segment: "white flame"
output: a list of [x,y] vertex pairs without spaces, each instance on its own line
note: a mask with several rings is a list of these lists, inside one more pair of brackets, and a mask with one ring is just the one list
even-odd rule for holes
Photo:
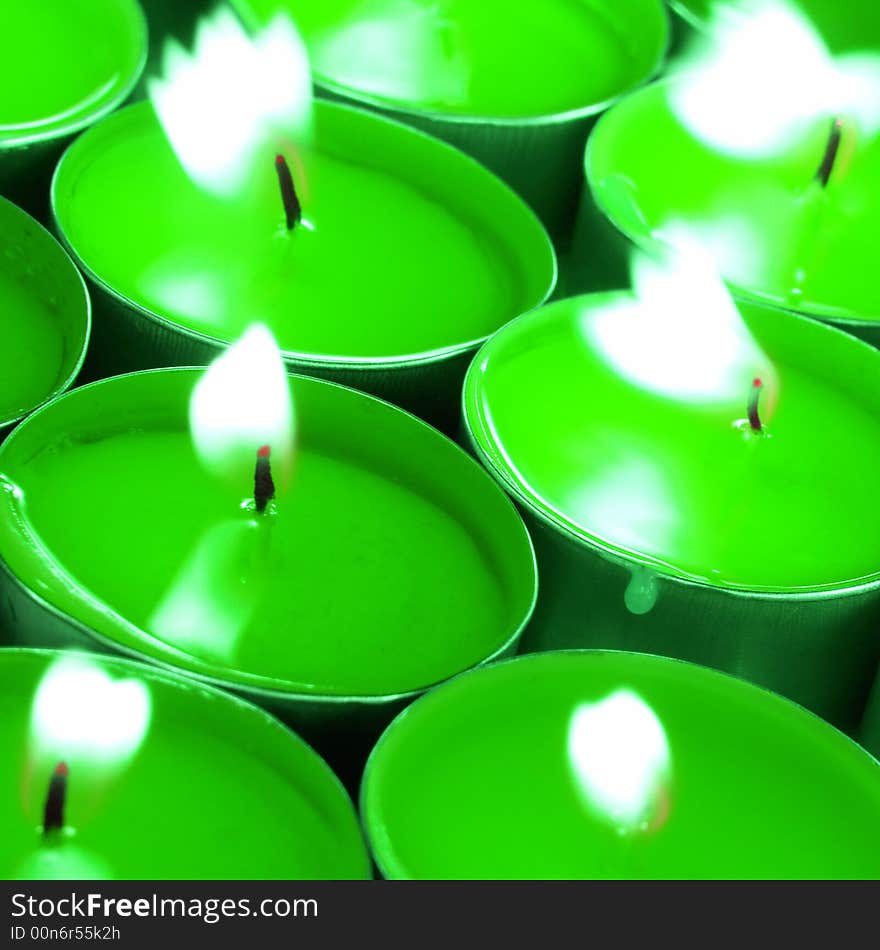
[[54,766],[58,761],[85,760],[93,769],[121,767],[133,756],[146,736],[151,717],[151,701],[148,689],[142,681],[133,679],[112,679],[102,667],[85,657],[73,655],[60,658],[48,670],[41,681],[34,698],[31,717],[32,751],[39,760]]
[[665,730],[654,712],[638,695],[627,689],[620,689],[599,702],[578,705],[571,718],[568,733],[568,759],[579,789],[587,804],[613,823],[622,832],[648,830],[652,822],[664,817],[659,813],[667,803],[671,764],[671,754]]
[[873,53],[855,53],[833,58],[818,32],[802,12],[784,0],[744,0],[739,4],[718,4],[705,35],[696,40],[670,89],[670,101],[675,112],[691,132],[711,147],[730,154],[756,156],[777,153],[805,132],[806,124],[821,118],[844,117],[870,136],[880,130],[880,56]]
[[593,308],[585,314],[582,323],[586,337],[621,374],[644,388],[681,401],[710,405],[746,404],[755,377],[763,379],[765,398],[762,402],[762,417],[766,423],[778,392],[777,372],[769,358],[753,339],[710,256],[696,245],[686,229],[672,224],[659,233],[671,244],[661,260],[635,250],[630,262],[635,300],[620,299],[596,312]]
[[149,81],[149,95],[160,122],[178,158],[191,178],[202,186],[217,193],[230,193],[242,186],[261,149],[270,147],[280,137],[307,138],[311,130],[312,98],[311,74],[306,46],[290,19],[280,12],[260,33],[250,40],[230,11],[221,9],[200,23],[191,57],[173,40],[165,46],[162,78]]
[[277,344],[270,330],[264,324],[254,324],[207,369],[194,388],[190,402],[190,430],[196,452],[206,469],[242,496],[252,489],[257,452],[263,446],[270,447],[272,472],[278,493],[282,491],[288,480],[293,457],[295,430],[293,406],[285,367]]

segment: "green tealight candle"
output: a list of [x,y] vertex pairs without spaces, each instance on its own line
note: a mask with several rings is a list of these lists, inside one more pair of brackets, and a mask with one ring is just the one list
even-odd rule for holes
[[498,0],[443,0],[439,3],[391,0],[295,2],[291,0],[231,0],[247,26],[262,27],[281,11],[290,15],[305,36],[319,91],[373,107],[452,142],[487,165],[525,196],[557,236],[565,231],[580,187],[579,153],[593,116],[614,99],[645,81],[658,67],[666,50],[668,22],[660,0],[619,0],[614,5],[590,0],[545,0],[540,4],[512,4]]
[[524,526],[505,496],[465,453],[420,420],[353,390],[301,376],[290,381],[300,428],[291,489],[263,515],[254,514],[255,479],[229,489],[200,465],[187,430],[187,404],[200,372],[187,369],[149,372],[114,378],[77,389],[30,418],[1,449],[0,462],[6,489],[0,554],[7,568],[5,586],[16,604],[6,604],[6,624],[16,641],[49,645],[75,637],[172,666],[242,692],[278,710],[311,737],[343,719],[343,729],[367,732],[413,694],[491,657],[511,651],[534,605],[536,581],[532,548]]
[[379,868],[388,878],[541,879],[875,879],[880,871],[880,765],[853,742],[796,705],[736,679],[687,663],[630,653],[573,651],[523,657],[464,675],[425,696],[399,716],[382,737],[367,766],[361,799],[365,827]]
[[527,512],[538,552],[543,598],[529,634],[532,648],[587,646],[631,649],[674,656],[733,672],[781,692],[850,729],[858,723],[878,654],[877,622],[880,588],[880,513],[843,485],[880,464],[880,354],[848,335],[795,315],[743,304],[745,326],[774,366],[779,396],[773,417],[756,433],[749,424],[751,380],[731,401],[716,403],[688,393],[706,363],[705,340],[673,342],[658,352],[656,340],[641,341],[646,326],[631,326],[623,335],[614,329],[624,317],[613,309],[633,299],[621,293],[570,298],[514,321],[481,349],[465,383],[465,422],[478,456]]
[[53,651],[0,649],[0,754],[4,779],[0,792],[0,874],[5,879],[362,879],[370,876],[369,861],[351,802],[328,766],[303,742],[266,713],[232,696],[135,663]]
[[[656,238],[656,232],[674,220],[690,226],[716,255],[723,274],[738,295],[792,309],[837,325],[873,343],[880,342],[880,291],[872,273],[880,234],[880,190],[875,186],[880,168],[880,138],[859,139],[843,118],[843,140],[831,180],[823,191],[815,181],[828,147],[829,124],[818,118],[808,133],[774,156],[762,159],[727,156],[703,143],[681,125],[670,104],[670,83],[652,85],[621,102],[600,121],[587,146],[586,177],[599,208],[626,237],[643,246]],[[646,151],[644,141],[657,145]]]
[[61,146],[75,133],[124,102],[135,86],[147,56],[147,36],[143,13],[135,0],[42,0],[38,3],[22,3],[15,0],[0,0],[0,77],[3,93],[0,102],[0,193],[14,198],[37,214],[44,215],[48,207],[48,182]]
[[[149,104],[143,103],[118,112],[82,136],[62,158],[52,190],[57,224],[64,241],[101,293],[96,300],[96,350],[104,372],[207,361],[253,321],[270,325],[290,365],[309,374],[331,376],[433,415],[449,413],[465,368],[478,344],[512,317],[541,303],[553,288],[556,263],[546,234],[535,217],[507,188],[465,156],[414,131],[346,107],[321,102],[315,108],[314,148],[279,146],[289,160],[303,207],[303,223],[288,232],[276,169],[270,158],[243,192],[221,197],[193,183],[177,160]],[[124,227],[126,240],[107,239]]]
[[69,258],[53,237],[28,215],[10,202],[0,198],[0,381],[0,436],[18,420],[46,400],[67,388],[76,376],[85,356],[90,326],[90,305],[83,280]]

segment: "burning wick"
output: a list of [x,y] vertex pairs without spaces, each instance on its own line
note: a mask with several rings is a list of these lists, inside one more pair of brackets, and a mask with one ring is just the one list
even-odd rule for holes
[[759,413],[759,400],[761,392],[763,388],[763,381],[759,378],[754,378],[748,404],[748,420],[751,428],[754,432],[759,433],[763,431],[763,428]]
[[43,836],[49,836],[62,830],[64,826],[64,811],[67,789],[67,784],[69,771],[66,762],[60,762],[55,768],[50,779],[44,811],[43,828]]
[[258,449],[254,477],[254,499],[256,510],[260,514],[264,513],[268,504],[275,496],[275,487],[271,472],[270,455],[270,448],[267,444]]
[[275,166],[278,177],[279,185],[286,218],[286,224],[288,231],[292,231],[302,219],[302,208],[296,193],[292,175],[288,164],[285,158],[280,154],[275,157]]
[[840,148],[842,135],[842,125],[840,120],[835,118],[832,123],[823,158],[815,176],[822,188],[826,188],[833,172]]

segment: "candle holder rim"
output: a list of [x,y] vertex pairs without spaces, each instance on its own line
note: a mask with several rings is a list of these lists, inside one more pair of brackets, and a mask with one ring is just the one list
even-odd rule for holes
[[82,273],[67,250],[46,227],[9,199],[0,195],[0,208],[4,205],[22,217],[25,226],[32,228],[54,247],[59,251],[69,272],[73,274],[78,289],[82,291],[83,310],[77,320],[82,332],[82,341],[77,355],[69,373],[52,387],[50,391],[35,404],[7,418],[0,417],[0,438],[29,416],[65,393],[73,383],[81,370],[86,357],[91,336],[92,324],[92,303],[88,288]]
[[[233,670],[246,678],[241,680],[177,666],[166,657],[153,656],[132,644],[123,643],[99,631],[55,605],[18,576],[0,552],[0,572],[24,596],[57,619],[100,646],[105,653],[123,653],[132,660],[166,668],[178,675],[195,679],[223,690],[234,690],[247,697],[258,696],[268,701],[322,705],[348,705],[379,707],[413,699],[463,671],[458,671],[422,686],[391,693],[370,693],[358,694],[330,693],[303,689],[304,684]],[[533,615],[537,602],[539,585],[537,559],[533,541],[516,507],[506,493],[502,491],[502,501],[513,517],[527,553],[531,592],[518,623],[491,652],[466,669],[473,669],[492,664],[515,649]],[[340,389],[404,415],[437,438],[479,470],[494,484],[491,475],[454,440],[411,412],[385,400],[337,382],[294,373],[286,373],[301,384]],[[110,380],[159,374],[186,373],[203,374],[205,368],[200,366],[162,367],[131,372],[90,382],[76,389],[77,394],[105,384]],[[32,424],[51,404],[46,403],[28,417],[23,424]],[[295,688],[287,689],[279,685],[286,682]],[[205,662],[206,668],[215,665]]]
[[42,144],[49,143],[75,135],[117,110],[131,95],[141,79],[148,60],[150,43],[149,28],[145,12],[139,0],[125,0],[137,32],[136,41],[140,46],[137,61],[129,77],[116,91],[111,98],[107,100],[98,108],[79,118],[41,132],[39,128],[28,134],[18,136],[10,140],[0,139],[0,156]]
[[[637,651],[602,648],[572,648],[547,650],[508,657],[497,661],[489,667],[477,667],[455,675],[430,692],[422,695],[396,714],[373,745],[366,762],[358,789],[357,804],[364,837],[374,861],[383,879],[398,879],[400,875],[389,877],[389,870],[394,871],[393,862],[384,862],[376,835],[372,833],[371,811],[367,801],[368,788],[384,746],[405,721],[413,716],[430,697],[461,678],[474,675],[485,675],[488,671],[515,665],[533,665],[556,662],[561,656],[572,656],[582,659],[589,657],[602,658],[621,654],[661,665],[671,664],[690,668],[692,674],[704,680],[713,680],[727,683],[727,688],[763,694],[763,700],[789,707],[786,713],[802,719],[806,717],[825,734],[832,733],[868,765],[880,769],[880,761],[855,738],[793,699],[743,677],[698,663],[679,658]],[[402,869],[403,863],[397,862]]]
[[[797,304],[787,298],[759,288],[749,288],[721,276],[734,298],[747,302],[753,302],[777,309],[831,323],[855,332],[871,328],[880,332],[880,302],[876,315],[869,316],[853,313],[850,308],[824,303]],[[622,237],[639,249],[648,253],[657,250],[659,243],[650,230],[638,231],[622,222],[619,215],[612,214],[595,170],[593,154],[606,126],[610,123],[610,111],[600,116],[585,146],[583,163],[587,186],[597,207],[603,216]],[[675,84],[675,76],[665,76],[632,91],[631,96],[645,99]]]
[[[354,104],[322,100],[316,107],[339,112],[353,112],[367,116],[373,121],[393,126],[402,133],[430,143],[431,147],[441,150],[452,160],[459,161],[479,170],[494,187],[516,202],[541,250],[541,292],[513,316],[541,307],[550,299],[558,283],[559,263],[555,247],[544,224],[528,203],[506,182],[471,156],[452,145],[420,129],[414,128],[385,115],[378,115]],[[55,166],[50,185],[50,217],[58,241],[81,272],[104,293],[117,303],[164,330],[219,350],[227,348],[232,342],[180,323],[134,300],[110,284],[85,262],[75,248],[61,222],[58,207],[58,183],[69,154],[67,149]],[[282,358],[286,363],[330,370],[350,370],[381,373],[389,370],[438,364],[477,350],[497,329],[473,338],[424,351],[386,356],[364,356],[326,355],[281,348]],[[116,110],[116,114],[150,105],[146,102],[138,102]],[[518,263],[516,270],[520,273],[524,268]]]
[[[830,583],[800,587],[756,586],[728,583],[714,583],[709,579],[691,574],[643,554],[606,541],[574,525],[544,504],[515,479],[510,472],[487,447],[496,444],[487,428],[475,397],[480,388],[479,377],[484,350],[500,335],[508,333],[551,308],[561,308],[573,301],[598,300],[631,295],[631,291],[625,289],[594,292],[554,301],[543,307],[523,314],[513,319],[483,344],[468,368],[462,388],[461,405],[463,429],[474,455],[511,498],[545,526],[563,535],[566,540],[628,570],[633,566],[646,569],[659,579],[687,587],[711,590],[730,597],[773,602],[833,600],[880,589],[880,567],[872,574]],[[877,353],[877,349],[864,341],[847,335],[854,345]],[[809,316],[788,309],[787,315],[793,320],[810,320]],[[778,309],[750,300],[742,302],[766,311]],[[833,333],[846,332],[825,324],[826,331]]]

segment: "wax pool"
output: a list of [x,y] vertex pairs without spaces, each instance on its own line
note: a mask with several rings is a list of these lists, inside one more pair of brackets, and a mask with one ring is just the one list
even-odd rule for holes
[[10,202],[0,198],[0,429],[16,420],[68,385],[76,374],[82,362],[89,334],[90,310],[84,283],[70,260],[54,239],[39,224]]
[[[514,322],[484,347],[471,369],[465,395],[466,416],[480,453],[513,492],[541,516],[603,551],[621,555],[660,572],[726,587],[770,590],[844,587],[876,578],[880,569],[880,514],[851,486],[880,463],[880,357],[872,349],[840,332],[792,315],[745,305],[741,308],[747,326],[778,369],[780,400],[763,436],[753,436],[745,422],[748,392],[719,408],[661,394],[628,379],[615,364],[602,334],[604,308],[620,296],[592,295],[561,301]],[[690,361],[699,361],[700,353],[682,353],[683,391]],[[659,354],[644,351],[642,359],[647,369]]]
[[[783,153],[769,159],[749,160],[722,155],[701,143],[681,125],[670,107],[667,82],[645,88],[618,104],[602,118],[588,144],[586,164],[588,181],[600,208],[626,236],[641,244],[651,241],[653,232],[675,220],[692,225],[704,246],[716,254],[724,276],[740,294],[848,325],[857,333],[875,333],[880,314],[880,291],[873,271],[880,236],[880,190],[876,185],[880,162],[880,136],[870,140],[857,136],[847,161],[840,161],[824,193],[814,180],[827,145],[830,124],[820,119]],[[848,127],[844,132],[848,150],[854,133]],[[657,147],[645,150],[646,140]]]
[[304,34],[318,81],[332,88],[344,88],[384,103],[441,113],[509,119],[567,113],[605,102],[642,81],[654,69],[662,53],[665,36],[662,6],[650,0],[628,0],[611,6],[591,0],[546,0],[542,4],[510,3],[499,0],[448,0],[433,4],[379,0],[366,4],[348,0],[295,3],[290,0],[234,0],[233,4],[249,25],[265,25],[278,10],[288,11]]
[[[228,696],[132,662],[81,656],[110,686],[98,696],[77,692],[76,675],[58,664],[61,652],[4,649],[0,653],[0,755],[4,775],[0,790],[0,875],[5,878],[34,877],[136,879],[361,878],[369,876],[368,861],[351,803],[333,773],[306,744],[261,710]],[[89,705],[126,696],[114,687],[134,682],[148,694],[146,734],[133,749],[119,749],[119,760],[109,761],[107,749],[119,745],[121,722],[132,722],[132,711],[108,707],[107,716],[117,718],[102,737],[99,712]],[[58,763],[43,752],[50,748],[64,754],[69,773],[64,835],[48,845],[39,833],[49,777]],[[77,704],[73,709],[54,708],[34,716],[34,697],[43,682],[66,674],[68,683],[54,694]],[[70,747],[51,743],[43,733],[55,716],[63,719],[56,727]]]
[[[233,498],[199,466],[186,429],[186,407],[197,371],[171,370],[121,377],[76,390],[8,442],[0,462],[5,478],[22,493],[6,492],[11,516],[1,554],[19,580],[65,613],[122,647],[225,682],[289,692],[343,696],[390,696],[424,688],[509,647],[530,612],[534,596],[534,562],[525,529],[506,499],[468,457],[433,430],[398,410],[347,389],[300,377],[291,382],[301,425],[293,488],[265,520],[239,508],[253,493],[253,482]],[[202,624],[186,620],[194,612]]]
[[[410,131],[340,106],[319,103],[315,111],[315,148],[277,145],[288,157],[303,204],[305,223],[288,233],[272,155],[254,172],[251,182],[232,197],[215,196],[190,182],[167,142],[151,107],[145,102],[118,112],[80,138],[62,159],[52,190],[59,229],[89,274],[130,303],[187,330],[228,343],[255,320],[270,325],[283,351],[332,359],[367,361],[451,352],[481,340],[514,315],[541,302],[552,286],[555,271],[552,250],[537,220],[503,186],[465,158]],[[107,239],[124,228],[126,240]],[[395,163],[410,164],[398,176]]]
[[[789,702],[730,677],[694,665],[631,653],[575,651],[523,657],[464,675],[419,699],[390,726],[370,757],[360,799],[365,826],[379,869],[390,878],[625,878],[648,879],[705,878],[875,878],[880,871],[880,765],[838,731]],[[665,805],[648,830],[622,833],[612,820],[588,808],[579,793],[568,755],[569,724],[578,705],[599,702],[620,689],[631,690],[651,709],[666,734],[670,759]],[[632,752],[624,732],[610,738],[623,758]]]

